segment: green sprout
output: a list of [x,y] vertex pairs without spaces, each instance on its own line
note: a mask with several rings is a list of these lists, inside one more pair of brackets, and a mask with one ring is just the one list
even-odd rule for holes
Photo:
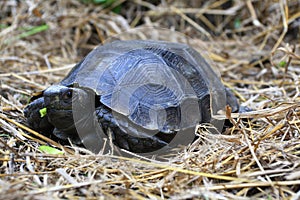
[[281,61],[281,63],[280,61],[278,66],[281,68],[285,67],[287,63],[285,61]]
[[236,18],[234,21],[234,28],[237,29],[241,28],[241,22],[240,18]]

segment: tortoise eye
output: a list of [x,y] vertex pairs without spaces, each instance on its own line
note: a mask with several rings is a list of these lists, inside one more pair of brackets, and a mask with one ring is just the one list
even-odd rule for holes
[[62,97],[63,100],[67,100],[72,98],[72,90],[69,90],[65,92]]

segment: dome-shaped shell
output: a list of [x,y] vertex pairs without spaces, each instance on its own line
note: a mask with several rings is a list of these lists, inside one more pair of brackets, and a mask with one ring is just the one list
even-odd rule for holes
[[60,84],[69,85],[76,83],[81,87],[93,89],[100,97],[100,102],[112,109],[112,111],[125,117],[134,123],[150,130],[159,130],[163,132],[169,132],[180,129],[194,126],[200,122],[207,121],[210,119],[205,119],[209,110],[209,97],[211,86],[210,80],[214,79],[213,86],[222,92],[224,88],[219,79],[201,55],[187,45],[182,44],[154,41],[134,41],[117,41],[98,47],[88,54],[84,60],[77,65]]

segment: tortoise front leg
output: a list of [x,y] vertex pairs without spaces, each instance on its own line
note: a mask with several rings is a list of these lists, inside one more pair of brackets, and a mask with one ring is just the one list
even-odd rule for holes
[[[143,128],[135,125],[126,118],[124,118],[125,121],[118,123],[116,120],[110,109],[103,105],[100,105],[96,110],[96,116],[99,123],[105,135],[109,135],[109,131],[111,134],[112,140],[114,144],[121,148],[134,152],[139,153],[151,152],[159,149],[167,145],[168,145],[168,140],[172,137],[175,135],[165,134],[160,132],[153,136],[145,137],[138,137],[131,134],[129,132],[131,129],[133,133],[137,131],[141,134],[146,135],[146,130]],[[123,123],[123,125],[119,124],[119,123]]]

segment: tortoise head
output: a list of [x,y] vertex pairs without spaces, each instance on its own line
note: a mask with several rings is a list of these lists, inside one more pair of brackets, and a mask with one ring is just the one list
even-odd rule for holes
[[55,128],[54,133],[57,137],[62,138],[70,137],[72,135],[76,134],[76,126],[82,122],[86,125],[86,120],[89,120],[92,113],[95,108],[95,93],[87,89],[76,87],[68,87],[60,85],[55,85],[48,88],[43,92],[44,102],[44,107],[46,107],[47,111],[46,115],[49,121]]
[[53,85],[46,89],[43,93],[44,101],[44,105],[47,109],[47,111],[56,112],[62,112],[72,110],[72,102],[76,101],[80,102],[84,102],[85,99],[87,95],[85,91],[81,89],[77,88],[69,87],[58,85]]

